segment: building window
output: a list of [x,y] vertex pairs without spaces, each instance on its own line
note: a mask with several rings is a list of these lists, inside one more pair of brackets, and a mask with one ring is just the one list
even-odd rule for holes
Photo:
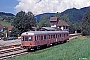
[[68,26],[66,26],[66,29],[68,29]]

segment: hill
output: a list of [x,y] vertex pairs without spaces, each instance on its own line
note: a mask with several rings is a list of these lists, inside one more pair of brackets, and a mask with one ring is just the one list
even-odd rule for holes
[[8,60],[90,60],[90,37],[86,38],[87,37],[80,37],[80,38],[72,40],[69,42],[63,44],[55,45],[57,46],[52,46],[52,47],[41,50],[39,50],[35,52],[31,52],[28,54],[23,55],[18,57],[15,57],[7,59]]
[[0,12],[0,21],[6,21],[10,22],[10,20],[13,20],[15,15],[11,13]]
[[[64,12],[61,12],[61,15],[67,14],[68,15],[70,20],[72,23],[77,22],[81,22],[82,20],[83,15],[88,11],[90,12],[90,7],[83,7],[85,8],[78,9],[74,8],[65,10]],[[50,16],[50,17],[55,15],[55,13],[45,13],[44,14],[40,14],[35,16],[36,17],[38,21],[40,21],[40,17],[44,15],[45,14],[47,14]]]
[[14,16],[14,14],[10,13],[0,12],[0,16],[4,15],[7,16]]
[[40,20],[40,18],[45,15],[49,15],[49,17],[51,17],[55,15],[55,13],[45,13],[37,15],[35,17],[39,22]]
[[[77,22],[81,22],[82,20],[83,15],[88,11],[89,13],[90,11],[90,6],[88,7],[86,7],[79,9],[74,8],[68,9],[60,13],[62,15],[67,14],[69,18],[72,23]],[[11,13],[0,12],[0,19],[1,21],[5,20],[3,21],[8,21],[9,22],[15,18],[15,15]],[[49,16],[48,21],[50,18],[51,17],[55,15],[55,13],[42,13],[44,14],[39,14],[34,17],[39,21],[40,21],[40,18],[45,15],[48,15]]]
[[90,11],[90,7],[83,7],[85,8],[78,9],[74,8],[65,10],[65,11],[61,13],[62,15],[67,14],[68,15],[70,20],[72,23],[77,22],[81,22],[84,14],[88,11],[89,13]]

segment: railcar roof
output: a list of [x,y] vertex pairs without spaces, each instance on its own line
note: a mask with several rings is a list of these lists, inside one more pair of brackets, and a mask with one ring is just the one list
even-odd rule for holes
[[21,34],[33,34],[31,35],[38,34],[45,34],[56,33],[68,33],[68,31],[27,31],[29,32],[25,32]]

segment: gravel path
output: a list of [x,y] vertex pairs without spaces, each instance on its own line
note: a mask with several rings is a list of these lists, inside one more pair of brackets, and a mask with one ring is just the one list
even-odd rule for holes
[[19,39],[15,39],[17,40],[10,40],[6,41],[0,40],[0,48],[1,46],[5,46],[16,45],[21,44],[21,40]]

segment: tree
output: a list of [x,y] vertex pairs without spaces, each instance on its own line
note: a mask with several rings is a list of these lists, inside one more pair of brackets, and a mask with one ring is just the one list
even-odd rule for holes
[[38,24],[39,28],[42,27],[49,27],[50,25],[49,20],[41,20]]
[[55,15],[56,18],[57,16],[60,21],[61,19],[61,15],[58,11]]
[[49,27],[50,25],[49,21],[50,15],[46,14],[42,15],[39,22],[37,23],[38,27],[38,28],[43,27]]
[[14,26],[15,32],[16,30],[20,32],[17,34],[20,34],[27,31],[33,30],[33,28],[31,28],[36,26],[36,19],[34,17],[33,13],[31,12],[26,13],[22,11],[20,12],[18,12],[15,17],[14,22],[11,24]]
[[74,33],[75,32],[74,25],[72,23],[69,27],[69,33]]
[[79,28],[79,23],[77,22],[75,23],[74,24],[74,30],[78,30]]
[[75,29],[74,31],[74,24],[71,23],[67,14],[63,14],[65,15],[61,16],[61,20],[65,21],[69,26],[69,31],[70,33],[74,33]]
[[13,36],[18,37],[19,33],[20,35],[20,30],[19,32],[18,28],[13,27],[13,29],[11,31],[10,36]]
[[90,12],[86,12],[82,20],[82,35],[86,35],[84,36],[90,35]]
[[70,23],[69,18],[67,14],[63,14],[65,15],[61,16],[61,20],[65,21],[66,22],[70,25],[71,25],[71,21]]

